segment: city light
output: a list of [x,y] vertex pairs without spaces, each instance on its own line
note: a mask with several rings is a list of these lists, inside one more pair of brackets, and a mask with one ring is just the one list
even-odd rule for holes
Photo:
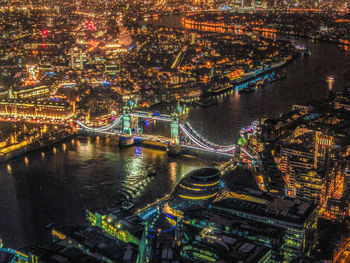
[[43,29],[42,32],[43,37],[47,37],[48,35],[48,31],[45,29]]
[[87,27],[91,30],[95,31],[96,29],[96,27],[94,23],[90,21],[87,23]]
[[336,262],[350,262],[350,179],[350,108],[349,69],[350,33],[349,4],[345,1],[288,0],[284,1],[174,0],[117,1],[107,0],[66,1],[52,0],[8,0],[0,2],[0,158],[1,200],[0,227],[0,259],[10,263],[65,262],[122,262],[137,263],[166,262]]

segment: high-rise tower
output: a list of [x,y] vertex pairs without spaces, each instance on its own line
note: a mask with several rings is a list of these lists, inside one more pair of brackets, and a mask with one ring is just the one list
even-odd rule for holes
[[333,89],[333,85],[335,80],[333,76],[329,76],[327,79],[328,86],[328,90],[330,93]]

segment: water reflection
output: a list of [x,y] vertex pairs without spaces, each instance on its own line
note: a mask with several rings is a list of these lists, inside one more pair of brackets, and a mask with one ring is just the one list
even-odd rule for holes
[[12,168],[10,164],[7,164],[7,171],[8,173],[12,173]]
[[153,165],[146,162],[145,157],[141,147],[135,147],[135,155],[126,160],[124,164],[123,169],[126,173],[125,177],[123,181],[123,190],[126,194],[126,198],[133,200],[141,196],[151,180],[151,177],[148,176]]
[[170,178],[172,183],[172,187],[174,187],[176,183],[177,179],[177,163],[175,162],[170,162],[169,165]]
[[[100,137],[99,139],[90,137],[72,140],[56,147],[56,154],[52,149],[28,154],[22,163],[15,159],[7,164],[0,165],[0,236],[8,247],[19,247],[49,239],[49,235],[44,228],[47,224],[85,224],[85,208],[109,206],[122,197],[126,197],[135,203],[135,209],[162,197],[169,192],[183,174],[200,167],[213,165],[197,158],[169,158],[164,151],[135,147],[119,150],[117,139],[113,137],[107,138]],[[157,172],[156,176],[149,176],[150,170],[155,168]]]

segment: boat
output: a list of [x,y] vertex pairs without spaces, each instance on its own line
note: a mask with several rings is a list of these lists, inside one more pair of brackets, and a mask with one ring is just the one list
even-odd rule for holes
[[255,92],[256,89],[255,86],[249,85],[248,87],[243,89],[239,90],[239,93],[250,93]]
[[147,140],[142,140],[140,143],[141,146],[150,148],[154,149],[165,150],[167,148],[167,144],[163,142],[159,141]]
[[196,104],[204,108],[207,107],[214,105],[217,105],[218,104],[217,100],[212,100],[214,99],[210,100],[206,99],[205,100],[195,101]]
[[181,145],[177,144],[172,144],[168,145],[167,149],[167,153],[169,156],[173,156],[174,157],[178,156],[182,153],[182,149]]
[[286,77],[286,73],[285,72],[280,74],[279,75],[278,73],[274,79],[274,81],[281,80],[285,79]]
[[283,60],[273,63],[269,66],[267,66],[262,69],[258,69],[256,70],[245,74],[243,78],[237,80],[237,82],[247,81],[248,80],[255,78],[258,76],[263,74],[274,69],[280,68],[281,67],[287,64],[287,61]]
[[296,45],[295,48],[295,52],[300,54],[308,56],[309,55],[311,55],[311,50],[307,47],[299,45]]
[[268,83],[265,79],[263,80],[258,82],[256,86],[257,88],[261,88],[267,85]]

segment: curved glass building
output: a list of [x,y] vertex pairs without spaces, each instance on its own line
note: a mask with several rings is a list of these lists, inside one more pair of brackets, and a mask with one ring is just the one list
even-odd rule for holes
[[219,192],[219,187],[221,174],[219,169],[213,168],[201,168],[193,171],[184,176],[175,187],[172,192],[170,199],[172,204],[174,202],[178,204],[180,203],[187,204],[186,207],[197,204],[201,205],[208,204],[215,199]]

